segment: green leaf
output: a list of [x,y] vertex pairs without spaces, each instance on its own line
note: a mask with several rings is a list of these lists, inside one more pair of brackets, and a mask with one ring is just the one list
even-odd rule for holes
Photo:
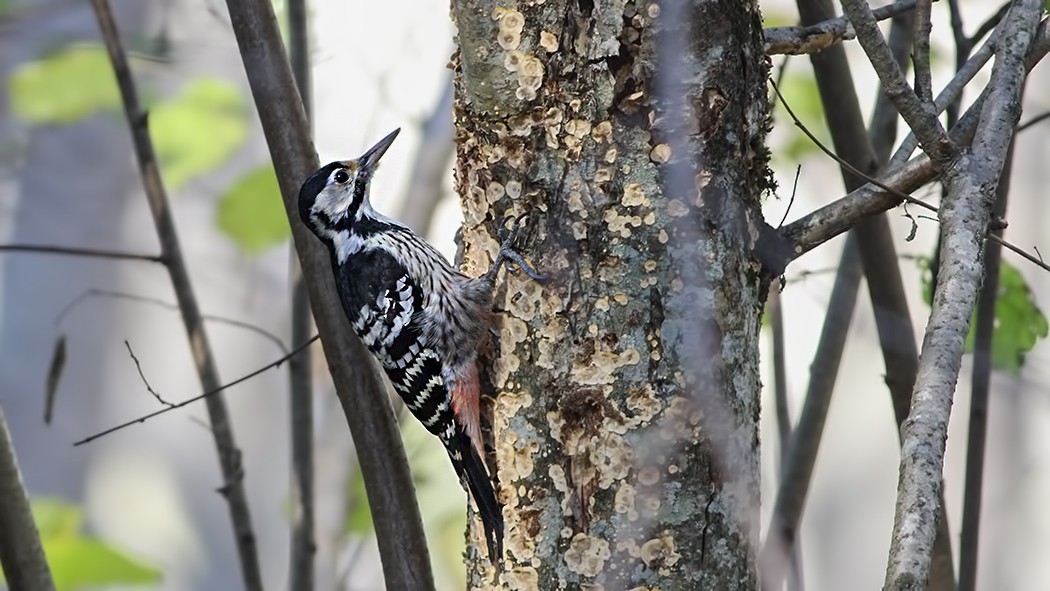
[[244,176],[228,191],[223,195],[219,204],[217,223],[220,229],[231,238],[246,252],[254,254],[285,241],[291,235],[277,180],[272,164],[267,164]]
[[27,63],[20,67],[7,79],[12,111],[16,116],[32,124],[69,124],[102,110],[118,108],[120,97],[108,56],[103,48],[97,45],[69,47],[40,60]]
[[[1017,375],[1020,371],[1026,355],[1040,339],[1047,337],[1050,330],[1048,319],[1038,306],[1030,289],[1020,271],[1005,261],[1001,261],[992,341],[992,367],[996,370]],[[923,269],[922,284],[924,301],[931,305],[933,292],[932,275],[929,269],[930,259],[920,256],[919,263]],[[970,353],[974,352],[976,310],[967,336],[965,352]]]
[[161,573],[156,569],[131,558],[113,546],[101,540],[84,535],[80,530],[82,512],[78,507],[57,499],[32,499],[32,508],[57,591],[71,591],[88,587],[120,585],[154,585],[160,581]]
[[159,105],[149,112],[149,127],[166,185],[171,190],[178,189],[195,176],[211,171],[230,157],[243,142],[247,134],[246,109],[240,90],[221,80],[202,78],[193,81],[177,99]]
[[[1025,355],[1033,348],[1038,340],[1047,337],[1049,328],[1047,318],[1038,306],[1028,285],[1019,270],[1005,262],[1001,262],[998,291],[995,308],[995,324],[993,332],[992,360],[993,368],[1013,374],[1018,374],[1024,362]],[[973,352],[973,330],[967,340],[967,352]]]

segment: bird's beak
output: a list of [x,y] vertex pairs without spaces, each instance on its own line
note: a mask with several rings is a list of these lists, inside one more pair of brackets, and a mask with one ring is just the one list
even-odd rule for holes
[[400,127],[383,138],[361,156],[358,160],[359,166],[366,171],[370,171],[375,168],[381,158],[392,144],[394,140],[400,132]]

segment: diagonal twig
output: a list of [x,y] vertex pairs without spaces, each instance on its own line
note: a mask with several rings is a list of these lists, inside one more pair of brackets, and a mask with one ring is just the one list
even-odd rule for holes
[[895,105],[903,118],[916,134],[923,149],[940,169],[954,151],[952,143],[937,117],[932,103],[922,101],[906,82],[900,69],[882,34],[866,0],[841,0],[843,9],[857,33],[857,39],[866,53],[882,84],[886,94]]
[[199,401],[213,398],[225,390],[249,380],[263,373],[268,370],[277,368],[287,361],[293,358],[302,351],[318,340],[319,336],[315,335],[311,339],[274,361],[234,380],[211,389],[191,398],[171,405],[163,409],[146,414],[96,433],[74,442],[74,446],[83,445],[134,425],[143,423],[150,419],[184,407]]
[[151,385],[143,372],[140,361],[132,349],[128,340],[124,340],[124,343],[129,354],[136,367],[141,380],[150,394],[160,403],[168,407],[173,407],[174,404],[164,399]]
[[[175,294],[179,304],[201,385],[206,390],[215,389],[221,384],[215,362],[181,250],[175,226],[163,186],[148,129],[146,114],[139,104],[133,79],[108,0],[91,0],[120,90],[145,191]],[[260,591],[263,587],[255,537],[243,482],[243,468],[224,399],[220,396],[207,397],[207,407],[224,481],[223,488],[233,526],[244,586],[250,591]]]

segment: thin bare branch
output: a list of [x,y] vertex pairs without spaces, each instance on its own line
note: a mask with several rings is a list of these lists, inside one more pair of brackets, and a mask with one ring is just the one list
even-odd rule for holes
[[140,361],[131,347],[129,341],[124,340],[124,343],[129,354],[135,365],[141,380],[150,394],[160,403],[168,407],[174,406],[174,404],[166,400],[155,390],[153,388],[144,374]]
[[0,405],[0,565],[10,589],[29,591],[54,591],[55,588],[34,519],[3,410]]
[[[65,305],[55,317],[54,321],[55,327],[60,326],[67,316],[79,307],[83,303],[93,298],[109,298],[126,300],[155,306],[174,311],[180,311],[179,306],[158,298],[116,291],[93,288],[84,291]],[[287,354],[288,348],[278,336],[262,327],[251,323],[223,316],[208,314],[201,314],[202,319],[206,322],[226,325],[246,330],[259,335],[275,345],[282,352]]]
[[[900,204],[900,198],[870,183],[782,228],[779,232],[780,236],[794,244],[793,259],[847,230],[864,218],[880,213]],[[936,172],[928,157],[922,155],[892,167],[879,177],[880,184],[891,186],[900,193],[910,193],[935,178]],[[987,91],[972,105],[951,130],[952,141],[959,145],[968,145],[971,141],[986,99]],[[1026,66],[1029,70],[1050,51],[1050,31],[1044,19],[1037,30],[1035,40],[1029,53]]]
[[0,248],[0,252],[48,254],[73,256],[138,261],[164,264],[164,258],[159,255],[151,255],[95,249],[41,245],[3,244]]
[[798,530],[812,478],[814,463],[810,458],[815,458],[819,448],[839,366],[846,342],[862,275],[856,236],[850,233],[846,239],[813,363],[810,368],[810,379],[803,405],[790,444],[785,453],[771,522],[760,553],[763,589],[770,590],[777,589],[783,578]]
[[[137,160],[166,265],[182,315],[202,388],[208,390],[217,388],[221,382],[180,247],[174,222],[163,186],[148,129],[146,114],[139,104],[133,79],[108,0],[91,0],[117,80],[131,132]],[[224,480],[223,488],[230,512],[244,585],[250,591],[262,591],[263,585],[255,538],[243,482],[244,469],[240,461],[241,454],[236,444],[224,399],[220,396],[207,397],[207,407]]]
[[278,368],[284,363],[298,354],[319,339],[319,335],[315,335],[310,340],[274,361],[234,380],[193,397],[171,405],[163,409],[146,414],[96,433],[74,442],[74,446],[83,445],[131,426],[142,423],[153,418],[184,407],[198,401],[210,398],[232,387],[240,384],[271,369]]
[[[787,382],[786,343],[780,290],[774,286],[770,291],[767,307],[772,331],[775,413],[777,426],[780,455],[779,462],[782,467],[790,443],[792,432],[788,403]],[[787,575],[787,591],[801,591],[804,587],[804,578],[802,568],[801,547],[798,543],[792,546]]]
[[921,200],[915,198],[878,179],[868,175],[841,157],[821,142],[799,119],[784,98],[779,89],[774,82],[770,81],[779,100],[794,123],[821,151],[834,160],[844,169],[853,175],[891,194],[901,202],[911,203],[936,213],[937,208]]
[[[1001,246],[993,241],[986,246],[984,280],[978,300],[974,330],[974,343],[969,424],[967,432],[967,449],[960,547],[959,587],[961,591],[974,591],[976,587],[981,506],[982,497],[989,394],[992,365],[992,344],[996,315],[996,305],[998,297]],[[1009,193],[1014,144],[1012,143],[996,192],[997,197],[994,212],[1000,216],[1005,215]],[[1002,234],[1002,229],[996,229],[992,235]]]
[[[764,29],[764,48],[767,55],[785,54],[792,55],[816,53],[844,40],[850,40],[857,36],[845,15],[840,17],[831,18],[809,26],[790,26],[772,27]],[[917,0],[901,0],[897,2],[874,9],[873,13],[876,20],[881,21],[908,12],[914,8]]]
[[969,39],[971,44],[978,42],[998,26],[1009,10],[1011,3],[1012,2],[1008,1],[1003,3],[999,10],[980,25],[973,35]]
[[842,5],[845,12],[857,33],[857,38],[866,53],[880,79],[887,95],[893,102],[910,128],[915,132],[923,149],[939,167],[946,162],[953,152],[953,145],[944,128],[939,121],[931,103],[921,101],[905,80],[903,75],[879,28],[870,8],[865,0],[842,0]]
[[[313,590],[315,586],[315,558],[317,551],[315,529],[314,406],[312,349],[306,347],[301,354],[290,359],[289,366],[289,410],[291,458],[291,490],[292,504],[289,579],[289,590]],[[308,123],[312,120],[312,83],[309,50],[310,42],[307,0],[288,0],[287,5],[287,23],[289,43],[289,60]],[[293,248],[290,254],[289,268],[291,300],[291,344],[296,346],[308,340],[313,329],[313,323],[307,286],[303,279],[301,266]]]
[[931,15],[932,9],[932,0],[919,0],[915,8],[914,31],[914,52],[915,92],[920,102],[924,105],[932,104],[933,100],[932,91],[932,74],[930,64],[930,36],[932,29]]
[[1021,132],[1050,118],[1050,111],[1048,111],[1032,118],[1017,127],[1015,133]]

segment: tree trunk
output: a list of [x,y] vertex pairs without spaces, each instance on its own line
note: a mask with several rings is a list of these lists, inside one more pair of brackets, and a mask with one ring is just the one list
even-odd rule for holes
[[458,135],[456,180],[466,216],[461,236],[464,269],[475,276],[485,270],[500,246],[495,230],[505,215],[529,213],[518,247],[550,277],[541,283],[507,272],[495,299],[500,328],[481,357],[492,404],[496,475],[507,524],[507,561],[498,573],[484,557],[480,526],[471,528],[468,576],[471,588],[544,589],[745,589],[757,587],[759,354],[758,341],[766,282],[751,253],[762,222],[759,197],[770,187],[764,138],[767,127],[766,65],[757,5],[733,0],[684,2],[674,7],[647,2],[556,0],[499,4],[482,0],[453,0],[453,12],[459,32],[455,113]]

